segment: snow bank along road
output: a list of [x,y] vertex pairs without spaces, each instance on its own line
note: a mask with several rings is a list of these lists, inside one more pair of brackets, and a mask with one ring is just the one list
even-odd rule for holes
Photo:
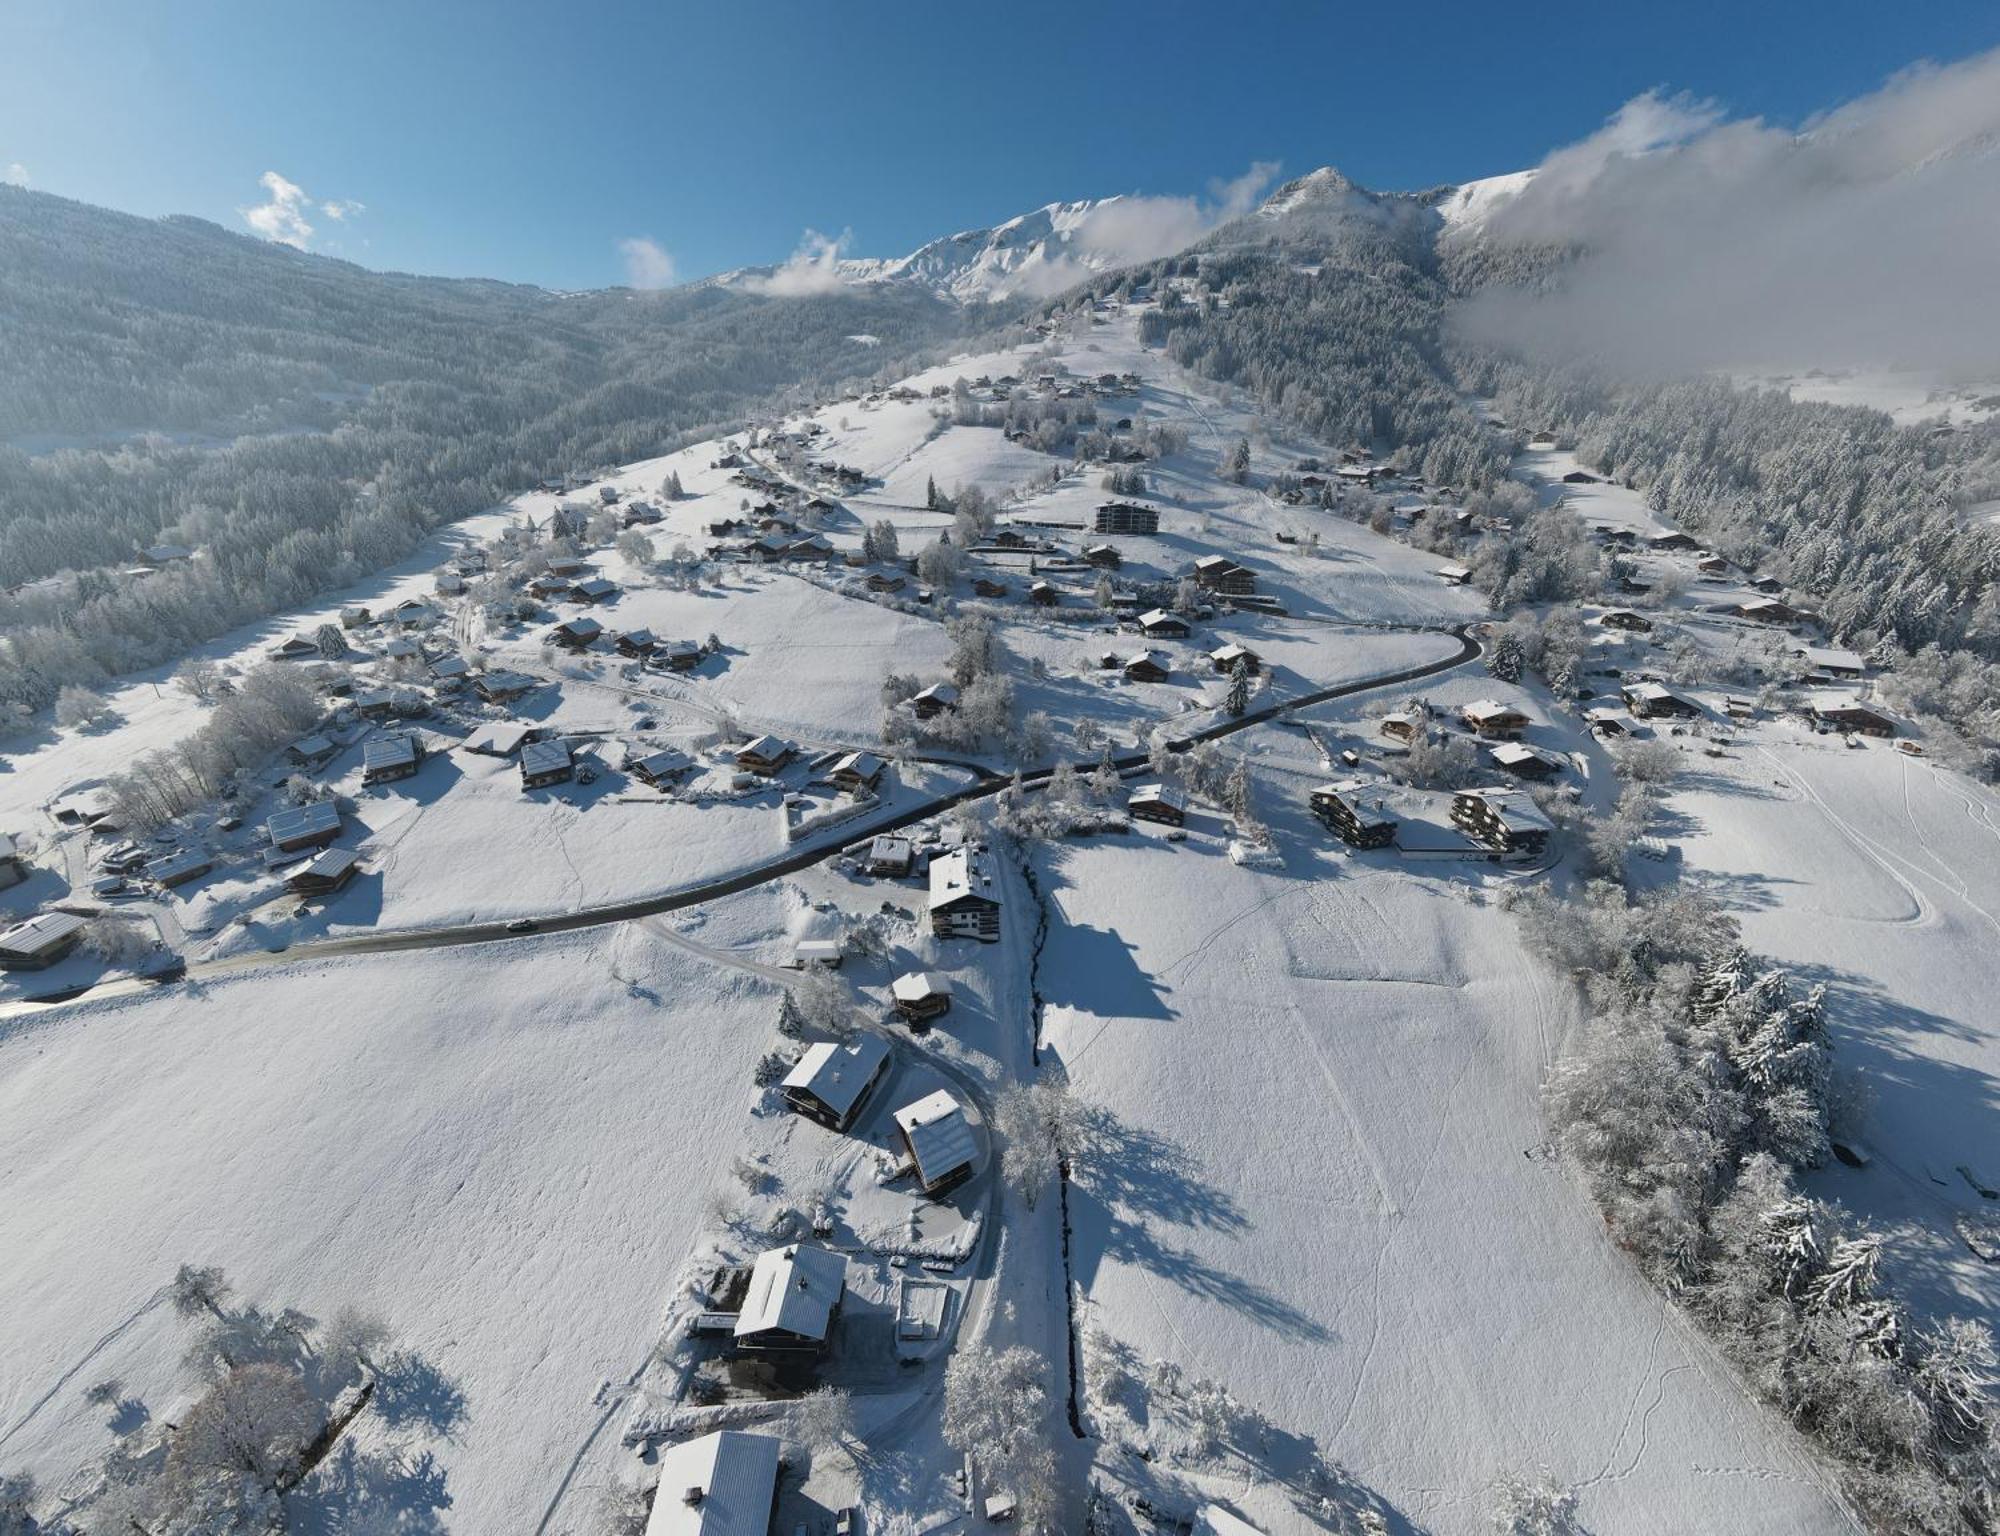
[[[518,939],[526,932],[563,932],[629,921],[722,898],[801,870],[828,857],[834,846],[815,844],[728,877],[660,893],[531,919],[533,930],[524,930],[519,919],[329,940],[268,951],[257,951],[189,965],[188,977],[216,976],[337,955],[419,950]],[[1186,743],[1214,740],[1335,699],[1415,681],[1457,669],[1482,654],[1469,626],[1383,625],[1387,629],[1447,636],[1458,642],[1454,654],[1432,662],[1349,681],[1267,705],[1186,734]],[[956,806],[992,796],[1011,786],[1014,777],[980,768],[974,783],[917,804],[883,821],[842,827],[839,845],[913,824]],[[147,989],[149,982],[125,980],[58,997],[22,1000],[0,1008],[0,1018],[56,1008],[87,997],[93,1000]],[[1144,752],[1113,759],[1121,773],[1140,767],[1148,760]],[[1043,785],[1055,770],[1046,768],[1021,775],[1027,786]],[[1097,764],[1075,765],[1086,773]]]

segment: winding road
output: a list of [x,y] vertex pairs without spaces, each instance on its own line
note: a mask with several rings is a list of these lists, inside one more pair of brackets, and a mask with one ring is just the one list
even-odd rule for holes
[[[531,919],[532,929],[521,929],[519,921],[474,923],[331,939],[189,963],[186,978],[197,980],[339,956],[435,949],[519,939],[527,935],[567,932],[626,922],[690,907],[748,890],[813,865],[856,840],[899,830],[961,805],[989,798],[1011,787],[1015,776],[965,763],[960,765],[978,774],[971,784],[924,800],[880,821],[845,824],[836,842],[814,844],[728,876],[666,891]],[[1404,632],[1446,634],[1458,642],[1457,652],[1439,660],[1353,680],[1261,706],[1237,718],[1217,722],[1176,739],[1189,744],[1215,740],[1340,698],[1428,678],[1453,670],[1476,658],[1482,651],[1469,626],[1404,626]],[[151,984],[131,979],[104,984],[65,996],[17,1001],[0,1008],[0,1018],[40,1013],[74,1003],[146,991]],[[1144,766],[1148,754],[1132,753],[1112,760],[1121,773]],[[1054,765],[1020,775],[1027,788],[1043,786],[1054,771]],[[1086,774],[1099,765],[1090,762],[1071,765]]]

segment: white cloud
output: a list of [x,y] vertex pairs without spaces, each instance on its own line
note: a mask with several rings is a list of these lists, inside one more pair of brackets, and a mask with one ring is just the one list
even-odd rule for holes
[[1950,66],[1922,65],[1794,130],[1753,119],[1728,119],[1712,105],[1650,93],[1626,105],[1602,130],[1550,156],[1535,179],[1485,223],[1491,239],[1572,244],[1582,252],[1556,291],[1538,296],[1488,294],[1464,316],[1479,334],[1558,357],[1588,356],[1620,366],[1654,371],[1879,366],[1941,373],[1990,371],[2000,351],[2000,307],[1993,303],[1993,262],[2000,245],[2000,49]]
[[834,292],[845,285],[838,266],[841,255],[851,239],[851,232],[844,230],[838,237],[830,237],[808,228],[791,258],[767,276],[744,279],[742,286],[750,291],[777,296],[802,296]]
[[366,206],[358,201],[342,199],[315,200],[301,187],[276,171],[266,171],[259,179],[266,196],[265,203],[238,210],[247,225],[264,238],[302,250],[309,248],[316,229],[307,216],[315,211],[336,222],[344,222],[362,213]]
[[30,178],[26,166],[18,160],[7,164],[0,174],[0,183],[19,188],[27,188],[30,184]]
[[636,289],[651,290],[671,287],[676,280],[676,264],[671,254],[651,237],[630,237],[617,242],[624,265],[627,285]]
[[1281,169],[1278,163],[1259,161],[1235,179],[1211,181],[1207,200],[1184,196],[1127,196],[1108,201],[1093,211],[1077,229],[1073,243],[1078,255],[1097,258],[1100,265],[1124,266],[1153,260],[1182,251],[1221,225],[1250,211]]

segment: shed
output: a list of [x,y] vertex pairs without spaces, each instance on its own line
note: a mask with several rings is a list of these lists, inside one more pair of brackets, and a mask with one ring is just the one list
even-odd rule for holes
[[888,834],[875,836],[870,844],[865,860],[867,873],[874,876],[900,877],[909,875],[914,862],[914,847],[908,839]]

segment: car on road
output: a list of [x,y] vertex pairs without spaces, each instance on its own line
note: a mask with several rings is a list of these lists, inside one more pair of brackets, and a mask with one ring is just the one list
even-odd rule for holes
[[528,933],[536,931],[539,926],[535,920],[528,918],[516,918],[505,923],[504,928],[508,933]]

